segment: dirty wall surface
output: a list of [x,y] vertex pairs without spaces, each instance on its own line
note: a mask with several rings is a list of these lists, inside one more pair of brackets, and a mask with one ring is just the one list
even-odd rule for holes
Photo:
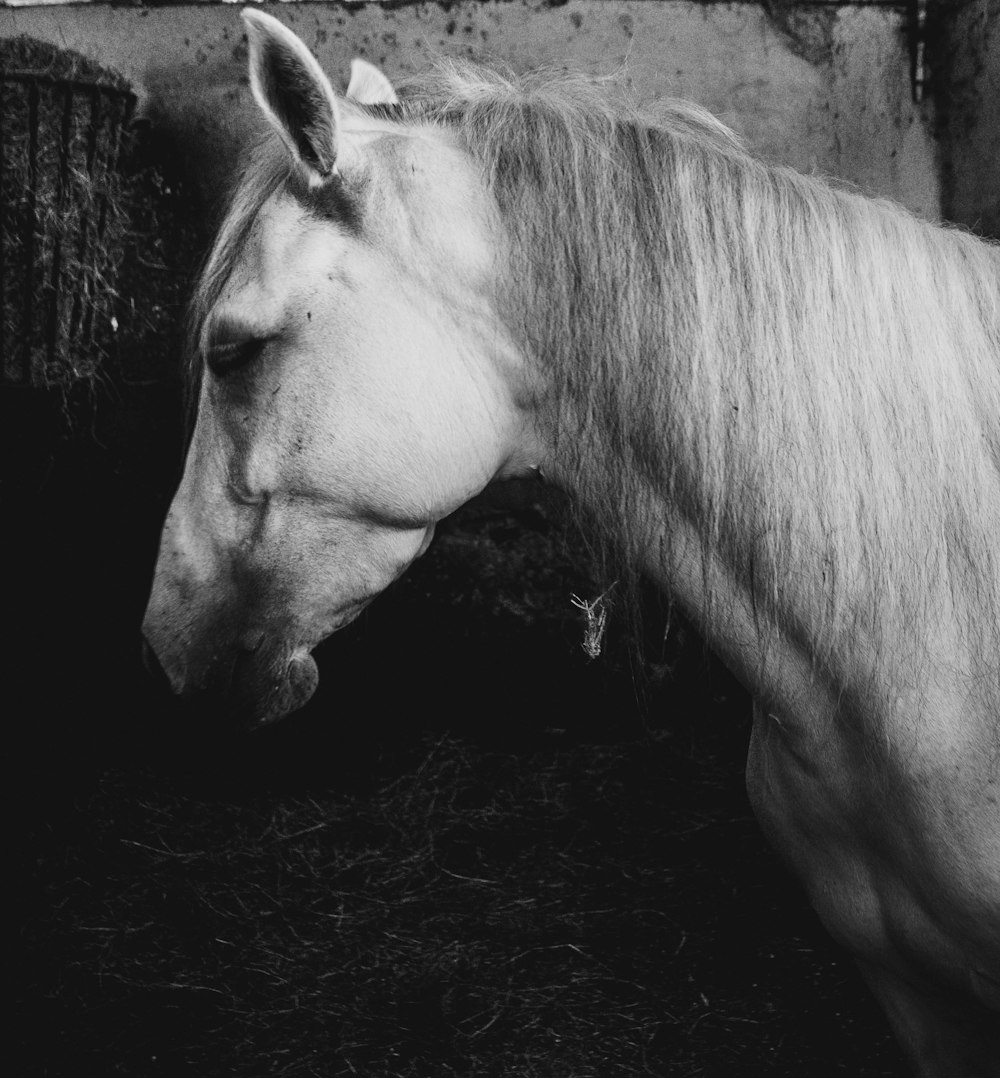
[[963,224],[986,236],[1000,239],[1000,0],[969,0],[950,9],[946,3],[939,7],[928,46],[934,74],[933,90],[939,126],[943,218]]
[[[541,66],[599,74],[622,72],[643,101],[674,95],[696,100],[744,136],[759,153],[805,171],[819,171],[853,183],[868,193],[894,198],[925,216],[939,217],[941,201],[932,117],[912,99],[910,56],[904,6],[806,7],[776,22],[758,3],[698,3],[685,0],[576,0],[556,5],[530,0],[438,4],[290,3],[261,5],[293,27],[342,86],[351,57],[361,55],[381,65],[392,80],[404,79],[440,55],[502,60],[520,71]],[[123,7],[99,4],[5,8],[0,11],[0,35],[23,33],[71,48],[121,71],[139,91],[144,113],[185,159],[185,166],[211,195],[230,173],[238,147],[258,124],[246,82],[246,47],[237,5],[197,3],[156,7]]]

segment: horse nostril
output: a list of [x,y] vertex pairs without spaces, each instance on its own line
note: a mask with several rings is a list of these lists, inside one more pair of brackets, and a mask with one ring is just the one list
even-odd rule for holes
[[142,659],[144,667],[163,690],[170,691],[172,687],[166,673],[158,659],[154,650],[146,639],[142,640]]

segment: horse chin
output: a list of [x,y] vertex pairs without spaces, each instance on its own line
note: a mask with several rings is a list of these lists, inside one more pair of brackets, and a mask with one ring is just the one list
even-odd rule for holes
[[254,730],[271,725],[303,708],[315,693],[319,680],[318,666],[309,649],[352,621],[371,600],[367,599],[353,604],[339,613],[334,624],[326,627],[325,632],[311,634],[312,643],[299,643],[292,650],[275,639],[268,642],[266,637],[255,645],[239,649],[230,673],[228,691],[224,690],[229,699],[231,717],[239,728]]
[[243,724],[247,729],[256,729],[271,725],[304,707],[316,691],[319,679],[317,664],[311,655],[307,653],[296,657],[289,663],[284,678],[277,684],[262,692],[251,681],[239,694],[241,706],[237,707]]

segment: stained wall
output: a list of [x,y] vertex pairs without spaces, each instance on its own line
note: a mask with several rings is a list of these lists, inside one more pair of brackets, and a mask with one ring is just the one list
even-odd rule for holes
[[[329,2],[262,4],[295,29],[335,78],[344,79],[351,57],[361,55],[381,65],[392,79],[403,79],[440,55],[502,60],[520,70],[543,65],[598,74],[622,73],[644,100],[677,94],[702,103],[744,136],[755,149],[774,160],[848,180],[868,193],[890,197],[931,218],[941,215],[942,175],[933,102],[914,102],[908,5],[864,4],[718,3],[683,0],[573,0],[557,4],[534,0],[466,0],[456,3],[349,3]],[[157,6],[123,6],[95,3],[0,8],[0,35],[24,33],[72,48],[120,70],[138,88],[144,113],[209,195],[223,186],[239,147],[259,122],[250,102],[245,70],[246,46],[236,4],[203,2]]]

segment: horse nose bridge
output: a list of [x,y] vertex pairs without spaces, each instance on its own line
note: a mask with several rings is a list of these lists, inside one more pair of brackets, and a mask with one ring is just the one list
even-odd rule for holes
[[268,505],[262,501],[251,504],[247,500],[235,498],[229,486],[224,484],[219,490],[179,491],[171,507],[162,533],[152,586],[151,607],[157,603],[168,606],[176,602],[197,606],[231,601],[234,580],[240,567],[252,553],[262,531]]

